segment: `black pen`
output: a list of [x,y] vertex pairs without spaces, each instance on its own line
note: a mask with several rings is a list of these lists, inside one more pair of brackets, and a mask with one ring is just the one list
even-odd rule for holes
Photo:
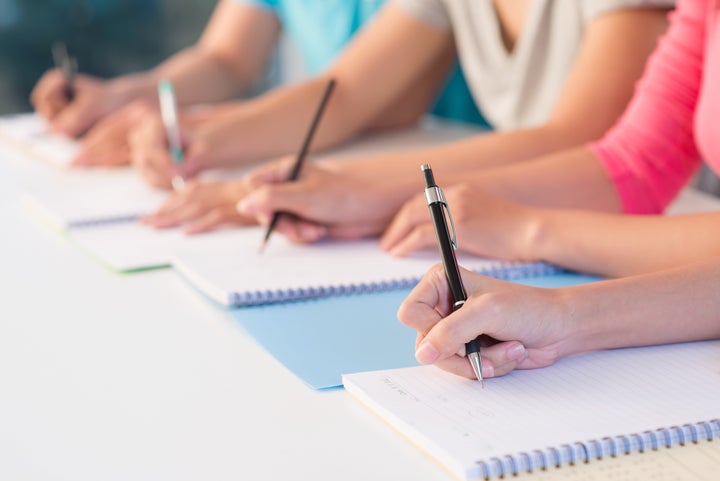
[[64,42],[55,42],[52,47],[52,54],[55,67],[61,71],[64,77],[66,98],[71,102],[74,98],[75,94],[74,81],[78,66],[75,58],[70,56],[68,52],[67,47]]
[[[335,79],[330,79],[327,85],[311,123],[302,145],[299,151],[291,171],[286,179],[287,182],[296,180],[300,172],[301,167],[309,149],[313,137],[326,106],[328,100],[335,86]],[[270,223],[267,229],[262,243],[260,247],[260,252],[263,251],[282,213],[279,211],[274,213]]]
[[[453,303],[452,310],[455,311],[462,307],[467,299],[467,295],[463,285],[455,253],[457,247],[455,230],[450,211],[442,191],[437,185],[434,179],[433,173],[429,164],[425,164],[420,167],[425,179],[425,196],[429,208],[450,290]],[[478,340],[475,338],[465,344],[466,355],[479,382],[483,382]],[[447,211],[452,231],[452,237],[446,220],[445,211]]]

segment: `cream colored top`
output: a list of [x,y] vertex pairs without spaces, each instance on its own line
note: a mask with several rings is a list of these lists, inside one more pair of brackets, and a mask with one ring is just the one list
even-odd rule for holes
[[525,19],[525,25],[512,52],[508,52],[503,42],[499,22],[492,0],[394,0],[407,11],[420,20],[436,27],[453,30],[462,68],[475,101],[482,113],[496,130],[510,130],[540,125],[546,122],[560,94],[566,78],[569,74],[581,44],[585,28],[598,16],[617,9],[655,6],[662,7],[674,7],[674,0],[532,0]]

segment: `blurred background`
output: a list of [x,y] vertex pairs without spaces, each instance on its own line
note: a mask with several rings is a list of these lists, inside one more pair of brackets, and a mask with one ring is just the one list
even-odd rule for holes
[[33,86],[42,73],[52,66],[51,45],[56,41],[64,41],[72,55],[76,57],[82,72],[104,77],[110,77],[129,72],[147,69],[181,48],[194,42],[199,36],[215,5],[215,0],[0,0],[0,114],[31,110],[28,99]]

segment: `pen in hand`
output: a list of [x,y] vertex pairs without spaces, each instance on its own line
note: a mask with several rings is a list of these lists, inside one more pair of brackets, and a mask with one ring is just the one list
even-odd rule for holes
[[[290,172],[286,180],[288,182],[296,180],[308,151],[315,132],[326,106],[328,100],[335,86],[335,79],[330,79],[326,86],[324,92],[306,135]],[[260,247],[260,252],[263,251],[282,213],[283,212],[274,212],[265,234],[263,241]]]
[[66,44],[62,42],[55,42],[52,47],[52,53],[54,66],[62,72],[64,79],[64,89],[66,98],[70,101],[74,100],[75,94],[74,82],[78,67],[77,60],[69,55]]
[[[168,141],[170,152],[173,162],[176,166],[180,166],[184,161],[184,154],[177,110],[177,104],[174,92],[173,84],[167,80],[163,80],[158,85],[158,92],[161,115]],[[183,189],[185,185],[184,178],[180,175],[175,175],[171,181],[173,190],[178,191]]]
[[[442,191],[435,182],[433,173],[429,164],[423,164],[421,168],[425,182],[425,195],[435,230],[444,268],[448,282],[453,303],[452,310],[455,311],[462,307],[467,299],[467,295],[463,285],[455,253],[457,246],[454,226],[448,205]],[[479,353],[480,346],[477,337],[465,344],[466,355],[479,382],[483,383],[481,360]],[[445,214],[446,209],[452,230],[452,238]]]

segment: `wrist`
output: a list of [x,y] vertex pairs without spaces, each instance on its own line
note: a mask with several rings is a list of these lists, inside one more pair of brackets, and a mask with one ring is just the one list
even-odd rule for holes
[[555,226],[553,212],[546,209],[531,207],[524,207],[525,211],[521,217],[519,234],[516,238],[518,241],[518,257],[525,260],[542,260],[551,261],[548,247],[552,245],[553,233]]
[[124,105],[133,101],[138,100],[155,101],[157,96],[157,81],[147,74],[143,73],[126,75],[109,81],[108,86],[110,96],[115,102],[116,106]]
[[592,301],[594,296],[588,294],[587,289],[574,286],[564,288],[552,289],[555,300],[555,304],[558,308],[555,314],[560,321],[561,328],[563,333],[559,348],[559,357],[565,357],[602,349],[605,348],[597,342],[603,338],[602,329],[603,324],[598,322],[598,304]]

